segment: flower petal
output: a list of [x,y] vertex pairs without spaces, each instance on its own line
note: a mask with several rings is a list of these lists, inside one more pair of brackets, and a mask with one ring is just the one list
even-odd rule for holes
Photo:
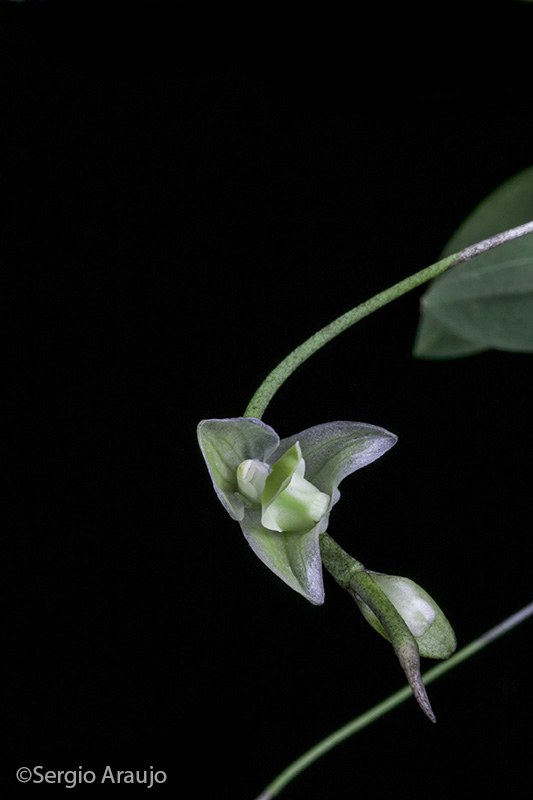
[[263,528],[260,519],[260,512],[247,509],[241,524],[242,532],[255,553],[273,572],[293,589],[302,595],[312,603],[318,605],[324,603],[324,591],[319,540],[319,534],[327,528],[327,516],[308,532],[279,532]]
[[293,436],[282,439],[274,457],[278,458],[299,440],[306,467],[306,478],[321,491],[332,497],[331,507],[338,501],[340,494],[337,487],[346,476],[379,458],[396,443],[398,437],[383,428],[364,423],[345,421],[339,421],[317,425]]
[[237,478],[237,469],[241,463],[247,459],[255,459],[266,462],[279,445],[279,437],[273,429],[258,419],[240,417],[236,418],[203,420],[198,426],[198,441],[216,492],[221,502],[232,518],[238,520],[243,520],[245,508],[243,497],[238,491]]

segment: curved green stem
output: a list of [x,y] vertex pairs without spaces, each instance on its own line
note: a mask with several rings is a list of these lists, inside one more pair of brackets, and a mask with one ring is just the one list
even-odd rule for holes
[[[331,734],[301,756],[278,775],[256,800],[273,800],[294,778],[331,749],[398,706],[412,695],[411,689],[406,686]],[[448,659],[425,672],[422,677],[426,685],[434,681],[457,666],[509,631],[533,615],[533,602],[532,602],[458,651]]]
[[421,270],[362,303],[339,317],[316,333],[295,349],[272,370],[254,394],[243,415],[261,419],[270,401],[284,382],[299,366],[328,342],[360,320],[399,297],[446,271],[451,267],[469,260],[480,254],[507,242],[533,232],[533,221],[494,235],[447,257]]

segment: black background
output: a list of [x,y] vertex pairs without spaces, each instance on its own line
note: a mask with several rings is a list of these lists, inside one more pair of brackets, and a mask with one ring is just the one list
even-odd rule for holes
[[[257,560],[213,493],[195,440],[199,419],[241,415],[256,386],[287,352],[340,313],[435,260],[458,224],[499,183],[532,164],[533,118],[527,78],[455,59],[456,70],[437,75],[423,68],[402,72],[393,58],[384,75],[359,63],[306,54],[296,59],[185,58],[162,28],[113,38],[113,55],[103,58],[97,37],[89,48],[74,33],[62,39],[23,19],[8,32],[13,56],[2,77],[6,140],[2,168],[10,199],[4,223],[11,245],[6,263],[17,284],[7,342],[17,374],[6,386],[18,442],[11,464],[15,503],[6,578],[16,577],[7,597],[7,617],[17,631],[7,651],[14,673],[5,686],[12,714],[7,781],[29,797],[45,787],[15,784],[16,767],[41,765],[48,769],[161,769],[169,778],[158,794],[250,800],[287,764],[313,743],[404,685],[391,649],[362,619],[352,602],[326,575],[326,604],[315,608],[279,581]],[[532,599],[529,562],[531,472],[530,355],[494,352],[451,362],[420,362],[411,357],[421,291],[415,291],[360,323],[302,366],[273,399],[264,419],[283,436],[327,420],[353,419],[383,426],[399,435],[398,445],[379,461],[346,480],[329,528],[332,536],[370,568],[411,577],[429,590],[450,617],[462,646]],[[411,700],[314,765],[284,791],[287,798],[387,796],[397,785],[441,797],[487,788],[503,792],[510,777],[527,787],[530,773],[523,731],[531,715],[529,622],[429,688],[438,723],[432,727]]]

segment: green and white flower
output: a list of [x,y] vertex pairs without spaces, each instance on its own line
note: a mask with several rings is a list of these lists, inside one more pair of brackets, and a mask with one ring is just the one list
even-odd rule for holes
[[280,578],[314,604],[322,604],[324,597],[319,536],[327,530],[331,510],[341,497],[338,486],[346,476],[377,459],[397,442],[396,436],[382,428],[364,423],[341,421],[318,425],[282,440],[269,425],[252,417],[203,420],[198,427],[198,440],[216,492],[223,506],[233,519],[239,522],[244,535],[257,556]]

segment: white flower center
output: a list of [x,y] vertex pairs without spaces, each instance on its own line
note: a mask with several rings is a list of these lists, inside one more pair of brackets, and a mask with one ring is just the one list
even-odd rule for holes
[[271,471],[271,467],[267,464],[258,460],[249,459],[242,462],[237,469],[237,482],[240,493],[244,496],[254,505],[260,505],[263,492],[266,480]]
[[237,469],[237,482],[240,493],[250,501],[254,507],[261,507],[261,522],[264,527],[279,532],[302,531],[311,529],[327,512],[331,497],[318,489],[304,477],[305,464],[299,443],[297,443],[270,467],[262,461],[249,459],[242,462]]

